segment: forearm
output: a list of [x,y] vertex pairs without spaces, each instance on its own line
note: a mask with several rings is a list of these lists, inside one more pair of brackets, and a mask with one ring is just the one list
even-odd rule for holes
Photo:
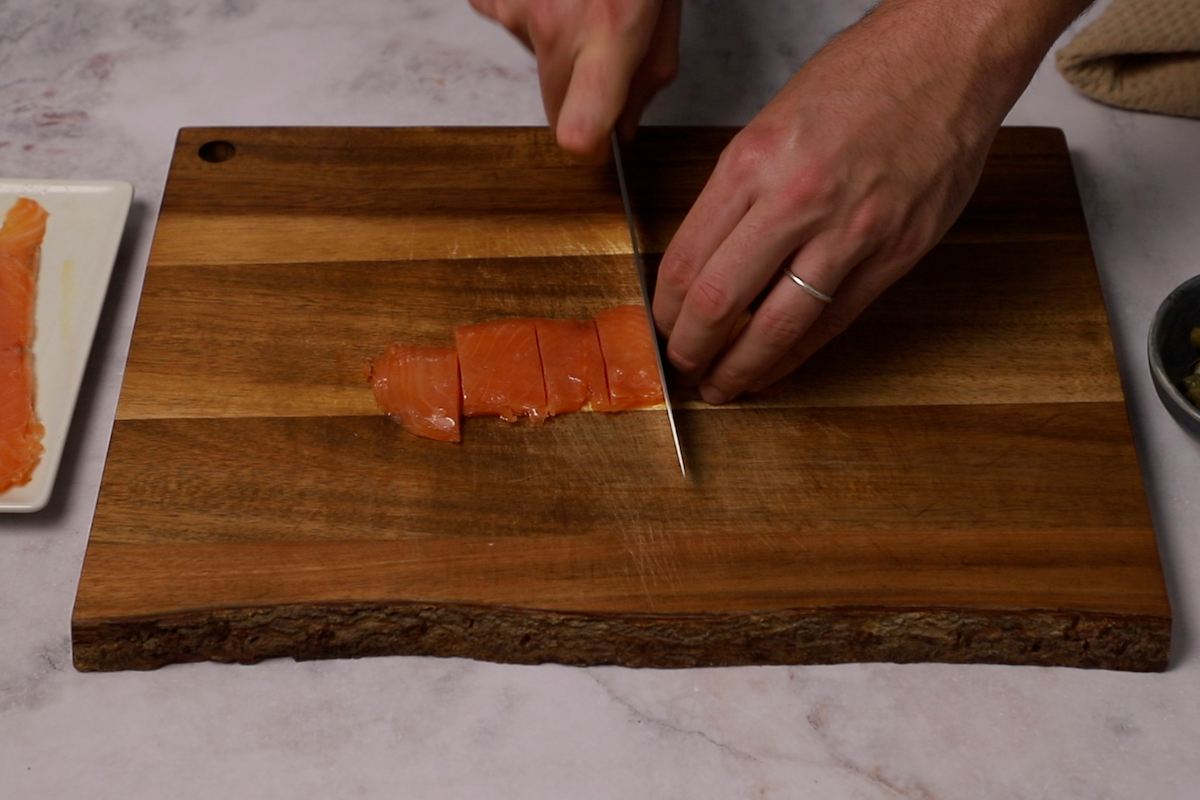
[[863,46],[874,46],[881,59],[876,68],[902,70],[902,74],[924,83],[919,90],[943,96],[945,102],[961,106],[962,123],[972,123],[986,129],[998,126],[1025,88],[1050,47],[1070,22],[1090,4],[1091,0],[885,0],[844,36],[863,37]]

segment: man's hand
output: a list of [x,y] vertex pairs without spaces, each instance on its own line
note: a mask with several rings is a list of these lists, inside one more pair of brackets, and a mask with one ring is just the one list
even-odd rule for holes
[[469,0],[478,12],[499,22],[528,47],[536,57],[546,115],[560,145],[569,152],[593,160],[603,160],[609,151],[609,134],[615,127],[622,136],[630,138],[648,102],[673,79],[677,70],[681,0]]
[[[744,391],[762,389],[788,374],[837,334],[938,241],[963,208],[976,183],[994,133],[1055,37],[1086,3],[1075,0],[885,0],[875,11],[827,45],[729,145],[695,204],[672,241],[661,263],[654,305],[656,323],[669,338],[667,356],[686,379],[699,384],[704,400],[720,404]],[[783,268],[835,299],[827,305],[794,283]]]

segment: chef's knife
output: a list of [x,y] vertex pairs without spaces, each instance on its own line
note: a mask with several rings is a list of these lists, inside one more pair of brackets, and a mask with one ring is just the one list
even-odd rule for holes
[[679,436],[665,374],[662,352],[653,320],[650,290],[645,262],[642,255],[624,171],[622,155],[617,134],[613,132],[611,138],[614,161],[637,273],[642,293],[651,339],[654,343],[656,363],[669,425],[681,473],[686,479],[687,468]]

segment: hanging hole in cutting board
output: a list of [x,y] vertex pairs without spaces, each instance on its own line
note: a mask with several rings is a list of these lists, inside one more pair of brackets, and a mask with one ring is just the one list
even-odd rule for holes
[[214,163],[218,163],[226,161],[232,158],[236,154],[236,149],[232,142],[224,140],[215,140],[207,142],[199,147],[198,154],[201,159],[207,162]]

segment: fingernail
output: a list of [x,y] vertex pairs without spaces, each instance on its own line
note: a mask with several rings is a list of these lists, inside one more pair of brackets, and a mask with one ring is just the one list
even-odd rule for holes
[[722,404],[728,401],[730,397],[727,393],[710,384],[705,384],[700,387],[700,393],[705,402],[714,405]]

